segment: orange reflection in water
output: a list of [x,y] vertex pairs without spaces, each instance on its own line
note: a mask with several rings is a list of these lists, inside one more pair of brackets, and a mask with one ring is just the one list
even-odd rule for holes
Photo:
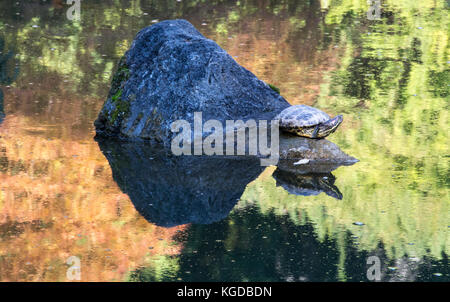
[[50,126],[35,126],[33,120],[22,116],[8,115],[0,129],[0,281],[66,281],[66,272],[69,267],[65,262],[71,255],[78,256],[81,260],[81,281],[106,281],[123,280],[131,269],[144,264],[145,256],[158,255],[171,255],[179,253],[181,246],[171,244],[171,238],[181,227],[166,229],[150,224],[137,213],[127,195],[122,193],[113,180],[108,163],[94,140],[88,138],[80,140],[48,139],[41,134],[47,132]]
[[[312,31],[311,36],[305,37],[300,34],[292,34],[292,26],[288,20],[281,20],[269,16],[263,20],[258,21],[251,19],[244,23],[241,28],[230,37],[212,32],[202,32],[209,38],[215,41],[235,58],[238,63],[266,82],[275,85],[281,89],[281,94],[289,103],[294,105],[299,104],[314,105],[321,92],[321,85],[325,82],[324,74],[336,70],[339,65],[339,57],[346,50],[333,45],[322,47],[318,46],[323,39],[324,33],[320,31]],[[308,43],[302,43],[306,39]]]

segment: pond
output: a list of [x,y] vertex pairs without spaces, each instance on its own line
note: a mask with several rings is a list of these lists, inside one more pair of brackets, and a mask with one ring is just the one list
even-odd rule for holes
[[[282,0],[210,1],[82,1],[79,20],[67,17],[68,5],[63,1],[0,1],[0,281],[70,281],[71,257],[78,258],[82,281],[372,281],[369,272],[373,264],[380,264],[380,279],[384,281],[450,281],[448,258],[450,252],[449,145],[450,56],[449,35],[449,2],[444,0],[402,1],[384,0],[377,20],[368,19],[367,1],[286,1]],[[194,159],[167,159],[154,150],[137,150],[135,146],[124,146],[95,140],[94,122],[107,96],[115,67],[140,29],[162,20],[180,18],[188,20],[205,36],[215,41],[239,63],[261,79],[279,88],[282,96],[292,104],[306,104],[320,109],[332,116],[344,114],[344,123],[328,139],[346,153],[358,159],[358,163],[318,174],[308,173],[294,177],[273,166],[265,168],[246,160],[227,162],[208,158],[200,165],[207,174],[200,176]]]

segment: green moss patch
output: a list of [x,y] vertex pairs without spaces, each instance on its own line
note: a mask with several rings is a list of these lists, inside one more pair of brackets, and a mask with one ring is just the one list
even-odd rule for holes
[[130,71],[126,62],[126,57],[124,56],[120,59],[117,70],[114,75],[112,80],[110,93],[109,97],[111,97],[117,94],[119,90],[121,90],[128,79],[129,79],[130,75]]
[[130,75],[130,71],[126,62],[126,57],[124,56],[120,59],[117,70],[114,75],[112,80],[111,87],[109,94],[109,98],[111,98],[111,102],[114,107],[113,111],[110,114],[109,120],[110,124],[114,124],[118,117],[124,117],[128,116],[130,109],[130,105],[129,101],[122,98],[123,88]]
[[116,94],[112,96],[111,100],[115,108],[111,114],[111,122],[112,124],[116,121],[120,114],[122,114],[124,118],[125,117],[129,114],[130,106],[129,102],[124,100],[121,98],[122,94],[122,90],[118,90]]
[[280,89],[274,85],[270,84],[267,85],[273,90],[279,94],[280,94]]

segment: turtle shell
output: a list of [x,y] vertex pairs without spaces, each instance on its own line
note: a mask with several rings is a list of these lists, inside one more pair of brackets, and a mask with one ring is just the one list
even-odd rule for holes
[[330,116],[329,116],[324,112],[318,109],[309,106],[303,105],[295,105],[289,107],[281,112],[277,117],[279,119],[279,123],[280,127],[284,128],[289,127],[299,128],[304,127],[311,127],[330,120]]

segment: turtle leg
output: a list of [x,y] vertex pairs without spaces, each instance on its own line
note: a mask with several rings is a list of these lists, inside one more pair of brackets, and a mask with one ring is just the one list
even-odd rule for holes
[[319,132],[319,128],[320,124],[316,125],[316,126],[312,135],[312,138],[317,138],[318,132]]

